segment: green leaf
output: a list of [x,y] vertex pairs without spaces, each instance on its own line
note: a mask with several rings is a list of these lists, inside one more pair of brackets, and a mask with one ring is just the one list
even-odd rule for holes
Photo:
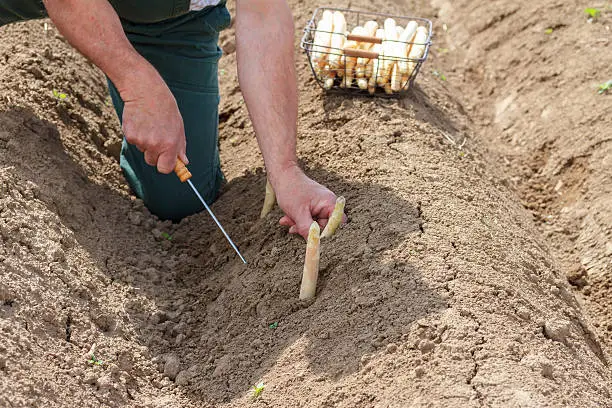
[[262,382],[260,382],[260,383],[254,386],[253,389],[253,399],[256,399],[260,397],[265,388],[265,384]]
[[446,76],[442,73],[437,71],[438,70],[434,70],[433,69],[432,74],[440,79],[440,80],[445,81],[447,80]]
[[601,16],[601,12],[599,9],[595,8],[585,8],[584,12],[592,18],[595,19],[599,18]]
[[52,89],[53,96],[58,99],[63,100],[67,98],[67,94],[60,92],[54,89],[53,91]]
[[172,236],[169,234],[165,232],[162,232],[161,235],[164,239],[166,239],[170,241],[172,240]]
[[547,28],[544,32],[544,33],[549,35],[553,33],[554,29],[553,31],[553,28]]
[[603,94],[611,89],[612,89],[612,80],[608,80],[608,81],[603,83],[598,86],[598,94]]
[[275,322],[269,325],[270,330],[271,329],[275,329],[277,328],[279,324],[278,322]]

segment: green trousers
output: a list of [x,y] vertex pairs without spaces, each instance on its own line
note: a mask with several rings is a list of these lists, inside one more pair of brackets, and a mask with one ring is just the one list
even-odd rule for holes
[[[189,0],[110,0],[120,17],[125,34],[137,51],[157,69],[175,97],[183,119],[187,143],[187,155],[190,160],[189,169],[193,175],[192,181],[208,203],[214,202],[223,181],[218,150],[218,113],[219,93],[217,67],[221,52],[217,44],[219,32],[230,25],[230,15],[224,3],[195,12],[188,12]],[[120,164],[126,178],[135,195],[142,199],[149,210],[160,218],[176,221],[202,210],[203,206],[188,186],[181,183],[174,174],[164,175],[145,162],[143,153],[124,139],[121,153]],[[41,0],[0,0],[0,26],[13,22],[46,17],[46,12]],[[114,85],[109,80],[109,90],[118,117],[122,119],[123,103]]]

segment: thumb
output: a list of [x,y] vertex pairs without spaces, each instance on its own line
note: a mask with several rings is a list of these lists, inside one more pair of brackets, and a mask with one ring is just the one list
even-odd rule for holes
[[310,227],[313,221],[313,219],[308,209],[304,209],[299,212],[295,218],[295,226],[293,227],[294,231],[306,239],[307,239]]
[[157,163],[157,168],[160,173],[167,174],[171,173],[173,171],[176,164],[176,156],[170,153],[166,152],[161,154],[158,158]]

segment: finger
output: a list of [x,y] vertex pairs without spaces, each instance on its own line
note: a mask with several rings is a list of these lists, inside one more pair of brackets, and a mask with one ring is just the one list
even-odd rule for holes
[[295,225],[290,227],[288,232],[290,233],[288,234],[295,234],[297,233],[297,229]]
[[310,227],[313,221],[311,214],[310,216],[310,211],[305,211],[300,214],[298,214],[298,218],[295,225],[298,234],[302,235],[306,239],[307,239]]
[[283,226],[286,226],[290,227],[294,225],[295,225],[295,223],[291,218],[287,216],[283,216],[279,221],[279,224]]
[[186,155],[185,150],[181,150],[183,151],[180,151],[178,156],[181,161],[186,165],[190,164],[189,163],[189,161]]
[[146,163],[152,166],[156,166],[158,159],[158,154],[152,150],[148,150],[144,152],[144,158]]
[[320,218],[322,219],[317,219],[317,223],[318,223],[320,227],[324,228],[327,224],[328,223],[328,219],[324,218]]
[[157,162],[157,169],[160,173],[167,174],[172,172],[176,164],[176,160],[177,156],[173,153],[164,152],[158,157]]

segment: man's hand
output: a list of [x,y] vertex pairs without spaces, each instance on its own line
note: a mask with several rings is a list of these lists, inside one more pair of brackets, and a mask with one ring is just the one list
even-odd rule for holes
[[175,99],[159,74],[131,45],[125,35],[118,16],[107,0],[44,0],[48,14],[59,30],[73,46],[100,68],[116,86],[125,104],[123,115],[123,130],[127,140],[144,153],[146,162],[157,167],[161,173],[170,173],[174,168],[177,157],[187,164],[185,149],[186,144],[183,123]]
[[236,39],[238,70],[240,84],[264,159],[269,179],[275,191],[279,205],[286,215],[280,221],[281,225],[290,226],[290,233],[298,233],[305,238],[314,217],[323,227],[334,208],[336,197],[332,192],[307,177],[298,167],[296,153],[297,113],[297,83],[294,56],[294,39],[295,33],[292,15],[286,0],[237,0]]
[[124,89],[119,91],[125,104],[123,112],[122,124],[123,132],[128,142],[136,146],[144,155],[145,161],[152,166],[157,166],[158,172],[166,174],[172,172],[175,167],[177,156],[187,165],[186,144],[183,121],[175,100],[169,89],[155,70],[148,70],[144,75],[140,75]]
[[314,219],[324,228],[334,208],[337,196],[328,189],[307,177],[296,165],[283,173],[280,179],[271,179],[277,199],[280,208],[284,211],[286,215],[280,219],[279,224],[290,227],[288,233],[298,233],[306,239],[308,235],[309,228]]

